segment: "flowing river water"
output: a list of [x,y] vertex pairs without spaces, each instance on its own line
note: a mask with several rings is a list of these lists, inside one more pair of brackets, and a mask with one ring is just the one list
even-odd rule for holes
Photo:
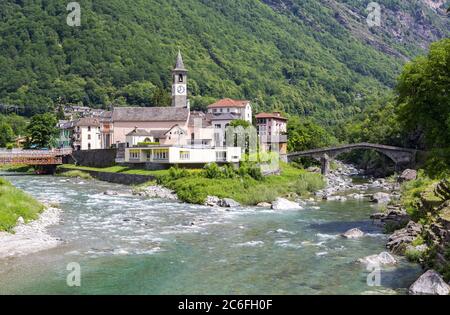
[[[0,260],[0,294],[337,294],[404,293],[420,274],[420,267],[403,261],[395,267],[385,267],[381,273],[381,287],[370,287],[367,283],[368,270],[357,259],[384,251],[386,239],[380,227],[374,226],[368,218],[377,209],[367,201],[323,202],[306,207],[301,211],[276,211],[258,208],[238,208],[229,210],[158,200],[151,200],[128,195],[108,196],[103,194],[106,190],[124,192],[130,188],[102,182],[46,176],[17,176],[9,174],[8,180],[40,200],[59,204],[63,211],[60,224],[49,228],[49,233],[64,241],[59,247],[23,257]],[[81,287],[69,287],[66,282],[67,266],[71,261],[81,265]],[[340,237],[341,233],[356,227],[369,234],[361,239],[349,240]]]

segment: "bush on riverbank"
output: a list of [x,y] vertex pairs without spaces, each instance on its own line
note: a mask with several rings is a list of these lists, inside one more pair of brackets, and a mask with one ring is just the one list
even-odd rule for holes
[[88,180],[90,180],[94,178],[88,173],[78,170],[72,170],[74,171],[69,171],[58,174],[58,176],[74,178],[78,178]]
[[[281,174],[259,178],[258,173],[253,171],[253,167],[245,166],[247,173],[241,168],[236,171],[231,171],[228,167],[222,168],[218,168],[211,166],[202,171],[184,171],[184,176],[179,177],[163,176],[158,179],[158,183],[175,191],[181,200],[190,203],[199,204],[203,204],[208,196],[214,195],[220,198],[231,198],[239,202],[244,205],[255,205],[261,202],[271,202],[277,198],[283,196],[293,193],[300,195],[305,195],[323,188],[325,183],[321,175],[307,172],[283,163],[281,166]],[[180,175],[180,173],[172,170],[171,173]]]
[[33,173],[34,171],[33,167],[32,167],[28,165],[16,164],[18,165],[1,165],[0,168],[1,171],[11,172],[22,173]]
[[17,225],[17,220],[21,217],[27,222],[37,219],[39,214],[44,210],[44,206],[32,197],[15,187],[7,181],[0,177],[0,231],[6,231],[11,232],[13,228]]

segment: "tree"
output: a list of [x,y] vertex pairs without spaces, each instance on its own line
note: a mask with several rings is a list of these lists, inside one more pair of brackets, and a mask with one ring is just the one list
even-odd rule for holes
[[432,44],[428,56],[418,58],[412,62],[406,65],[398,81],[396,91],[398,95],[398,105],[400,106],[399,119],[409,131],[418,131],[424,134],[426,141],[427,149],[438,148],[446,148],[450,146],[450,39],[446,39]]
[[159,87],[155,89],[151,100],[151,105],[155,107],[165,107],[170,106],[171,102],[171,98],[170,96],[163,88]]
[[309,119],[303,119],[299,117],[290,117],[288,124],[288,149],[290,152],[301,151],[328,146],[337,142],[335,138],[322,127],[318,125]]
[[13,140],[14,134],[12,127],[8,124],[4,122],[3,122],[1,123],[0,124],[0,147],[5,147]]
[[46,113],[44,114],[39,114],[32,117],[29,125],[27,128],[28,146],[36,146],[42,148],[50,147],[53,139],[58,133],[57,123],[57,119],[55,115],[50,113]]
[[228,124],[232,127],[235,127],[242,126],[244,129],[251,126],[251,125],[248,121],[241,119],[237,119],[235,120],[234,120]]

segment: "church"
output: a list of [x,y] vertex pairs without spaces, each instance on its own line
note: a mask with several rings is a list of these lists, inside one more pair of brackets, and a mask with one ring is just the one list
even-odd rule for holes
[[[175,164],[195,166],[214,162],[219,163],[239,163],[242,156],[241,147],[226,147],[223,142],[218,142],[217,132],[223,132],[214,128],[213,122],[218,119],[218,115],[212,116],[206,113],[191,111],[188,96],[188,71],[184,64],[181,52],[179,52],[172,73],[172,107],[122,107],[114,108],[111,115],[111,119],[113,143],[119,148],[125,146],[125,153],[118,158],[117,162],[133,164],[146,164],[148,168],[163,168]],[[247,109],[251,109],[249,101],[245,101],[248,105]]]

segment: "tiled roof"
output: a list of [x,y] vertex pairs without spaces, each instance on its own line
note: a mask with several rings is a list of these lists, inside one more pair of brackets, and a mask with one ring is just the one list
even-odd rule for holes
[[100,126],[99,119],[97,118],[89,117],[85,117],[87,118],[82,118],[77,121],[76,121],[75,125],[78,126]]
[[234,120],[241,119],[241,115],[237,114],[227,113],[224,113],[216,115],[214,114],[208,114],[208,118],[213,122],[215,121]]
[[166,121],[187,122],[189,115],[189,108],[163,107],[118,107],[113,109],[113,121],[116,122],[120,121],[123,122],[147,122]]
[[256,119],[265,119],[269,118],[283,120],[289,120],[286,118],[281,116],[281,115],[282,114],[274,112],[276,113],[261,113],[257,115],[256,114]]
[[192,111],[190,115],[189,123],[189,127],[194,127],[195,125],[196,120],[201,120],[201,126],[199,127],[205,128],[209,126],[211,126],[211,116],[206,114],[202,112],[196,111]]
[[208,108],[225,108],[223,107],[230,108],[235,107],[242,108],[246,106],[251,101],[245,100],[235,100],[228,98],[224,98],[226,99],[222,99],[213,104],[209,105]]

